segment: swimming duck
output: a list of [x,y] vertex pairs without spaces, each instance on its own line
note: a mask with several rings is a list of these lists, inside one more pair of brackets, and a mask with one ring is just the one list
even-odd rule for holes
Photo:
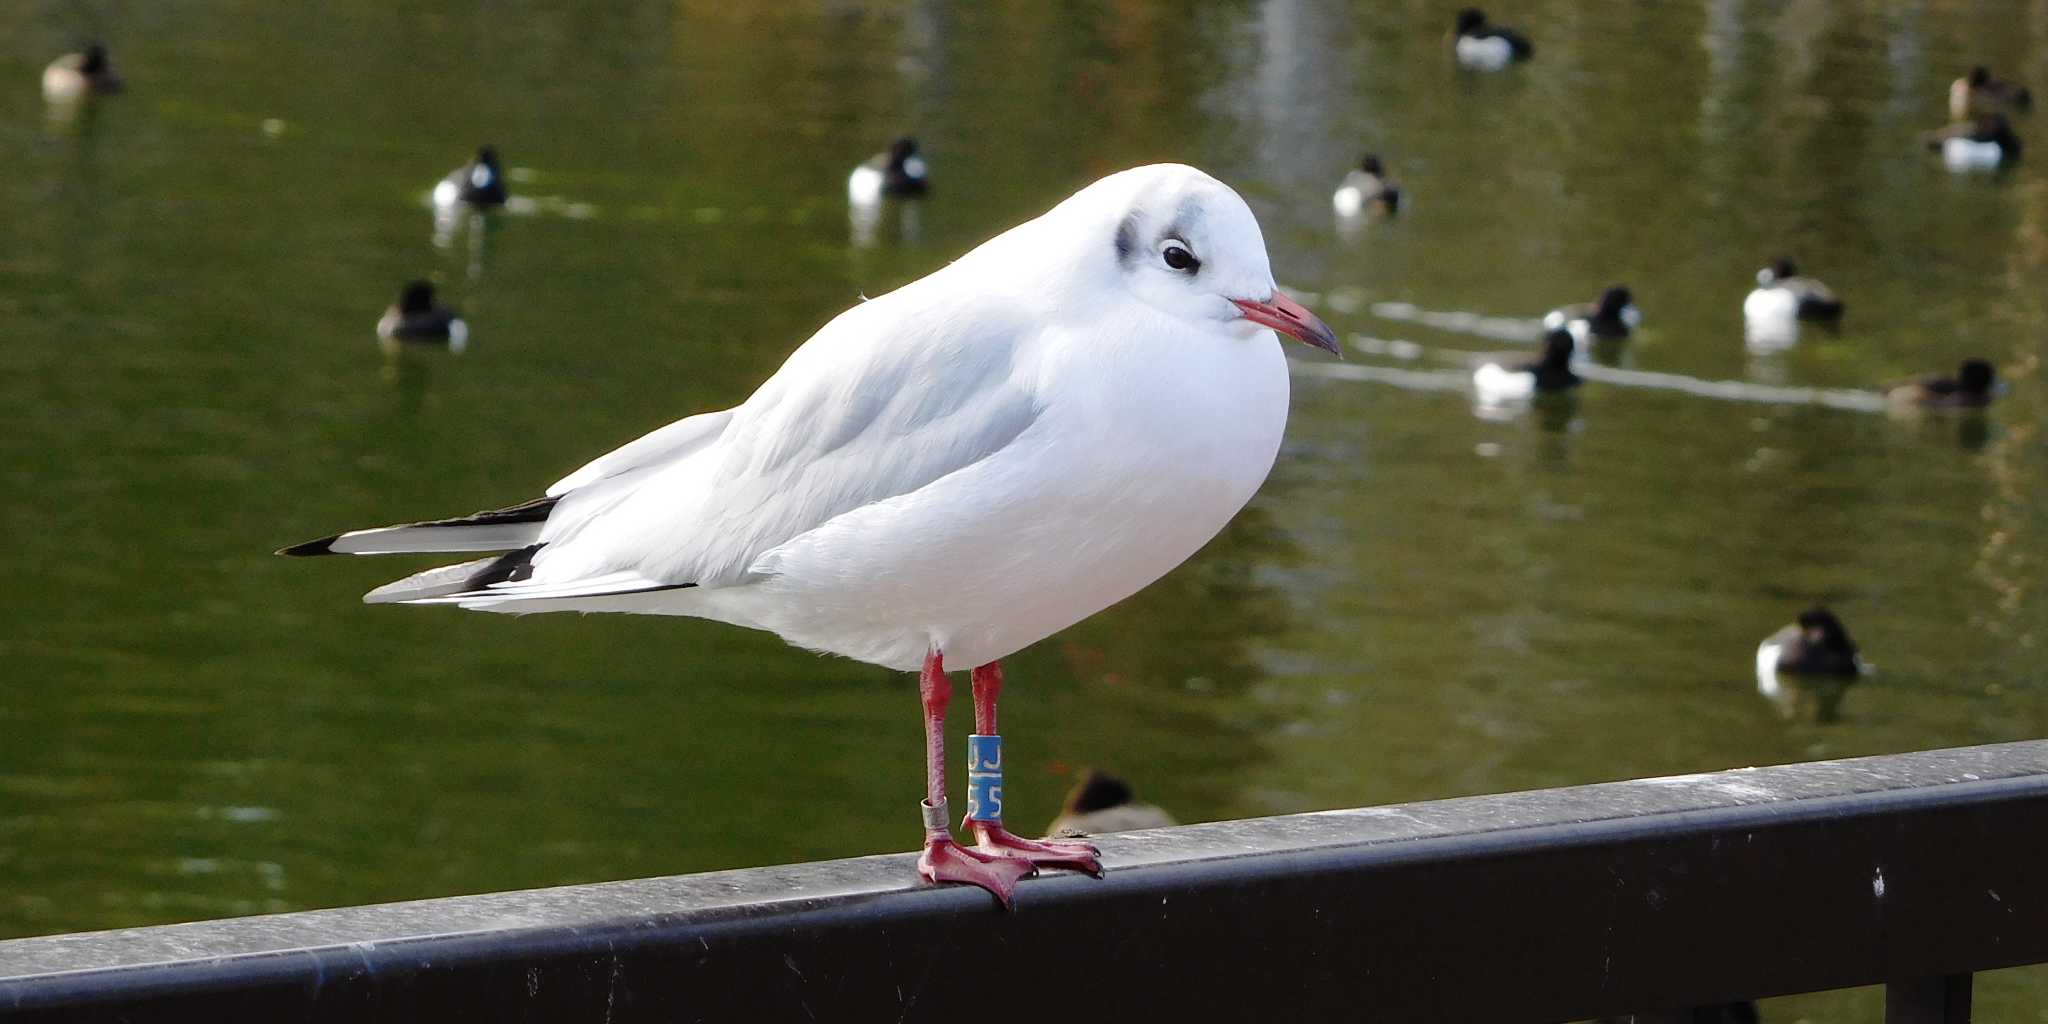
[[1482,404],[1496,404],[1524,399],[1540,393],[1565,391],[1578,386],[1582,380],[1571,367],[1575,344],[1572,333],[1560,327],[1551,329],[1546,335],[1540,358],[1534,361],[1517,363],[1490,360],[1481,364],[1473,373],[1474,388]]
[[446,341],[452,350],[459,351],[466,345],[467,324],[450,309],[437,303],[433,285],[425,280],[415,280],[405,286],[396,302],[387,309],[377,323],[377,333],[382,339],[409,341]]
[[105,47],[95,42],[81,52],[62,55],[45,68],[42,79],[42,91],[46,100],[57,102],[76,100],[88,95],[112,93],[121,90],[123,81],[111,64]]
[[1378,155],[1367,155],[1358,167],[1347,174],[1332,196],[1333,209],[1342,218],[1356,217],[1369,209],[1380,216],[1389,215],[1397,211],[1401,196],[1399,186],[1387,177],[1382,163]]
[[1756,274],[1757,287],[1746,297],[1743,307],[1745,318],[1751,322],[1782,323],[1794,320],[1834,321],[1840,319],[1845,305],[1827,286],[1816,279],[1800,276],[1796,265],[1788,259],[1780,258]]
[[1869,670],[1839,619],[1825,607],[1816,606],[1801,614],[1798,619],[1764,640],[1756,650],[1755,667],[1758,692],[1772,703],[1789,719],[1822,723],[1835,721],[1848,686]]
[[1048,838],[1074,838],[1170,826],[1176,824],[1173,818],[1157,806],[1137,802],[1130,786],[1122,778],[1090,768],[1066,797],[1060,814],[1048,827]]
[[498,157],[493,146],[486,145],[479,148],[473,160],[445,176],[433,189],[433,202],[436,207],[451,208],[462,204],[482,208],[497,207],[506,204],[508,195]]
[[1894,406],[1933,409],[1973,409],[1988,406],[1996,396],[1997,382],[1995,370],[1991,363],[1982,359],[1972,358],[1961,363],[1955,377],[1932,375],[1898,384],[1887,389],[1887,398]]
[[1949,92],[1949,108],[1953,120],[1963,122],[1987,114],[2008,111],[2023,111],[2030,108],[2031,100],[2030,91],[2016,83],[1995,79],[1986,67],[1980,65],[1972,68],[1967,75],[1954,81]]
[[1615,285],[1606,289],[1596,302],[1561,307],[1546,314],[1542,324],[1547,331],[1561,328],[1568,331],[1583,349],[1592,339],[1625,340],[1641,322],[1641,313],[1633,303],[1630,290],[1624,285]]
[[1458,13],[1454,27],[1454,55],[1459,65],[1472,70],[1496,71],[1516,61],[1529,59],[1533,54],[1533,43],[1516,31],[1490,24],[1481,9],[1467,7]]
[[1992,113],[1979,118],[1973,122],[1955,125],[1925,134],[1924,139],[1929,149],[1940,153],[1949,170],[1957,172],[1995,169],[2019,160],[2022,145],[2004,114]]
[[848,180],[848,196],[855,205],[873,204],[885,196],[901,197],[922,195],[928,191],[926,166],[919,153],[919,145],[915,137],[905,136],[895,140],[887,150],[877,154],[854,169]]
[[1802,613],[1795,622],[1784,627],[1764,640],[1757,649],[1756,661],[1760,684],[1766,673],[1853,676],[1864,672],[1864,664],[1854,643],[1840,620],[1827,607],[1815,606]]

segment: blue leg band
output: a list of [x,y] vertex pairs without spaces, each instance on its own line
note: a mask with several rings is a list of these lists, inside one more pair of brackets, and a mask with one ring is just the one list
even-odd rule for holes
[[967,739],[967,819],[999,824],[1002,820],[1003,778],[1000,735],[970,734]]

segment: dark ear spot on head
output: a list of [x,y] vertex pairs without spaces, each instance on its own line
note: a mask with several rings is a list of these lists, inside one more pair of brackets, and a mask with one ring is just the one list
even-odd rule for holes
[[1136,250],[1137,227],[1133,217],[1127,216],[1120,224],[1115,236],[1115,246],[1119,263],[1128,262]]

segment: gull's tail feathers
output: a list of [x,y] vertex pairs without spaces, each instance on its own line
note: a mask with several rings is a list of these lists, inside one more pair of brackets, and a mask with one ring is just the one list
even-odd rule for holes
[[461,517],[351,531],[283,548],[276,553],[288,556],[340,554],[368,555],[397,553],[505,551],[535,545],[559,497],[544,497],[506,508],[484,511]]
[[516,551],[478,560],[426,570],[381,586],[364,595],[363,601],[368,604],[397,603],[437,603],[446,596],[480,591],[493,586],[527,578],[531,574],[533,557],[542,545],[535,544]]
[[[625,570],[565,581],[532,581],[533,557],[542,544],[500,557],[430,570],[379,588],[364,597],[368,603],[396,602],[431,605],[456,605],[466,609],[521,613],[560,610],[631,610],[648,596],[696,588],[696,583],[667,583]],[[635,599],[618,608],[618,599]]]
[[501,579],[480,582],[463,591],[434,596],[414,603],[458,604],[466,608],[479,608],[518,602],[614,597],[693,588],[695,583],[667,583],[651,579],[629,570],[625,570],[572,580],[543,582],[528,581],[523,573],[530,572],[530,552],[513,553],[527,556],[526,562]]
[[366,604],[396,603],[430,605],[457,605],[463,608],[510,611],[536,611],[574,608],[593,599],[618,598],[694,588],[694,583],[665,583],[625,570],[565,581],[533,580],[535,555],[546,545],[538,543],[498,556],[426,570],[382,586],[363,596]]

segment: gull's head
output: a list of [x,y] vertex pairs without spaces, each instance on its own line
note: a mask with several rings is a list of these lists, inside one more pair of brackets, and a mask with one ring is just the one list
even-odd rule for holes
[[1276,289],[1262,233],[1250,208],[1234,190],[1199,170],[1181,165],[1154,165],[1122,172],[1101,181],[1073,197],[1079,211],[1103,220],[1106,230],[1084,234],[1114,270],[1117,283],[1136,300],[1198,329],[1240,331],[1248,337],[1269,328],[1335,354],[1341,354],[1333,331],[1314,314]]

